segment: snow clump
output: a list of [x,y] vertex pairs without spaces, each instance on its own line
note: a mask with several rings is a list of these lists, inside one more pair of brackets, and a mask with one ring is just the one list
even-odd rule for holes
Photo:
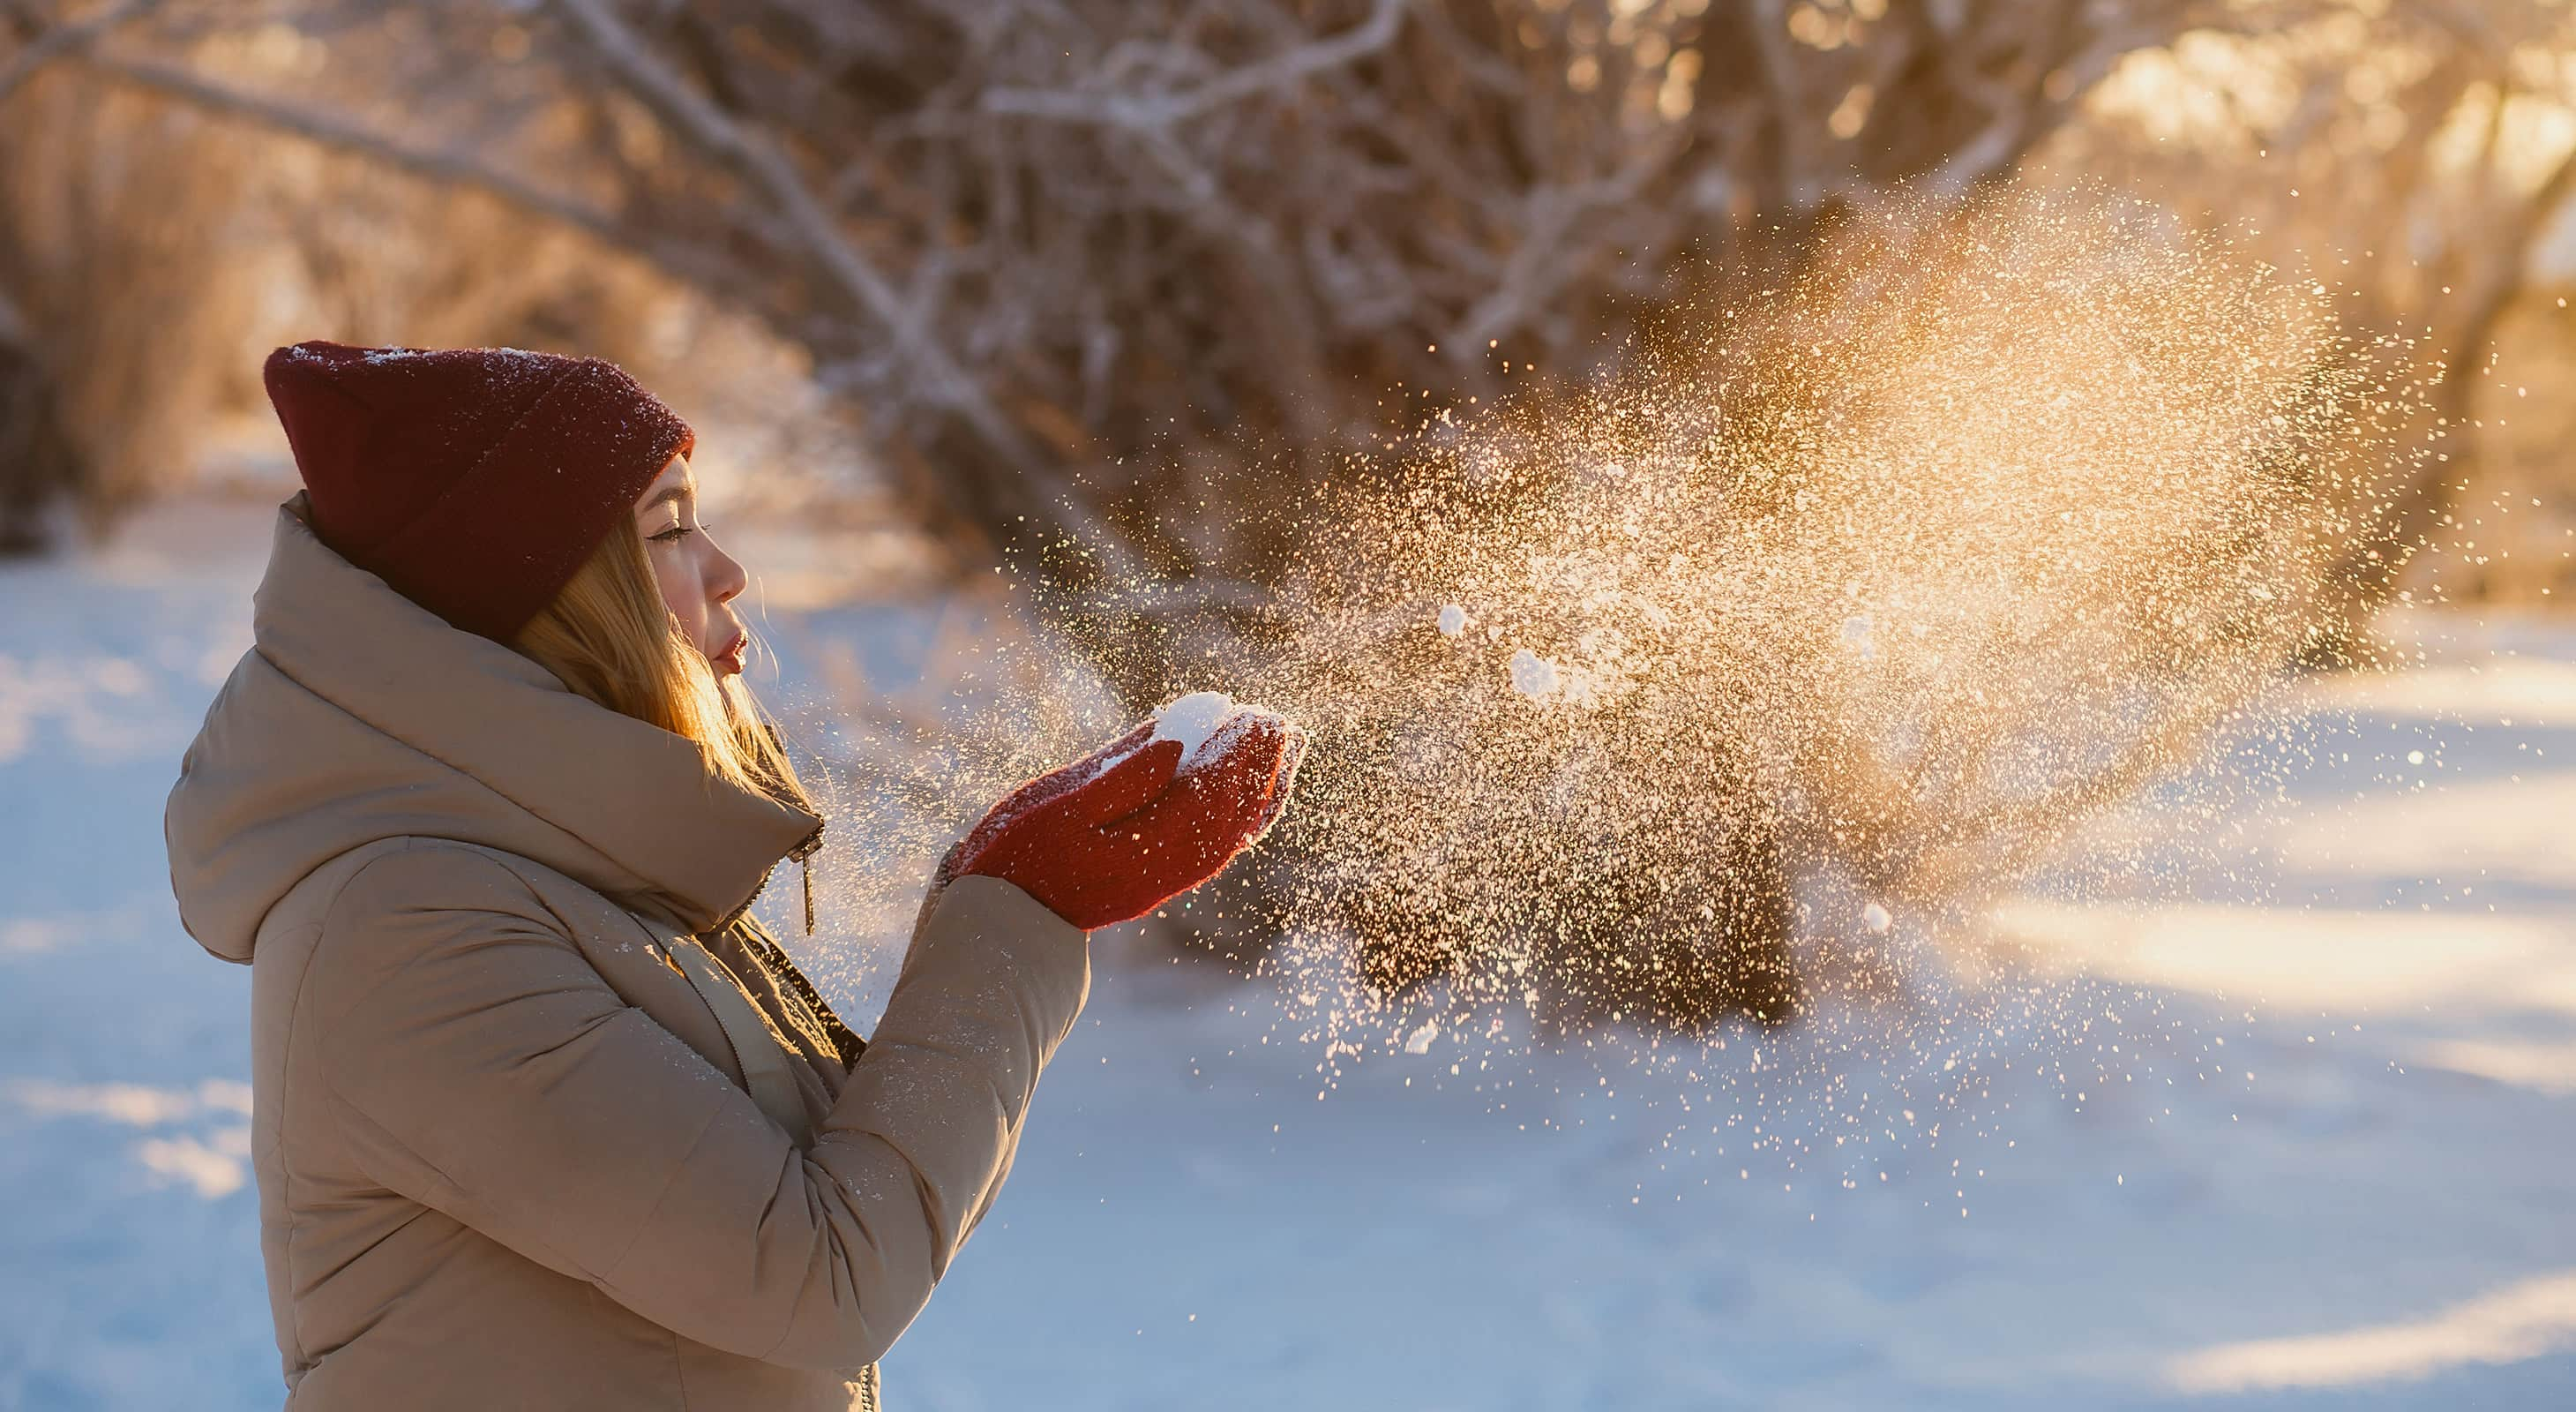
[[1468,622],[1467,613],[1462,606],[1451,604],[1441,608],[1437,615],[1437,628],[1442,635],[1453,638],[1460,636]]
[[1526,696],[1540,698],[1559,694],[1564,686],[1563,676],[1557,664],[1525,648],[1515,649],[1509,664],[1509,671],[1514,690]]
[[1259,705],[1234,701],[1226,692],[1202,691],[1180,697],[1155,712],[1156,725],[1147,745],[1166,740],[1177,741],[1183,749],[1177,771],[1184,773],[1216,760],[1258,720],[1281,721],[1279,714]]
[[1866,615],[1855,615],[1845,619],[1842,625],[1840,639],[1843,647],[1855,653],[1863,661],[1874,660],[1878,654],[1872,619]]
[[1238,706],[1227,693],[1216,691],[1202,691],[1186,695],[1167,704],[1156,713],[1156,726],[1149,744],[1170,740],[1181,744],[1183,769],[1195,763],[1222,726],[1238,712]]

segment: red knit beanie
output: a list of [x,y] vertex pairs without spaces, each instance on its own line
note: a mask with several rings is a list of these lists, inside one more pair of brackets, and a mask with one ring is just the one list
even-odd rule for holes
[[461,629],[506,642],[550,603],[673,456],[694,449],[694,433],[683,420],[610,362],[509,349],[361,348],[314,340],[274,351],[263,376],[307,489],[313,529],[334,551]]

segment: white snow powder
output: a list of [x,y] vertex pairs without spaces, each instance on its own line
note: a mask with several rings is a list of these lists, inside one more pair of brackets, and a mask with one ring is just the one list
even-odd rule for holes
[[1437,617],[1437,628],[1445,636],[1454,638],[1461,635],[1468,621],[1467,613],[1462,606],[1453,604],[1440,608]]
[[1508,666],[1514,690],[1534,698],[1557,694],[1563,688],[1563,679],[1558,665],[1526,648],[1515,649]]
[[1875,934],[1882,934],[1888,931],[1892,925],[1892,916],[1886,908],[1877,902],[1871,902],[1864,907],[1862,914],[1862,919],[1868,930]]
[[1405,1053],[1416,1055],[1427,1054],[1439,1032],[1437,1020],[1426,1022],[1409,1034],[1404,1044]]

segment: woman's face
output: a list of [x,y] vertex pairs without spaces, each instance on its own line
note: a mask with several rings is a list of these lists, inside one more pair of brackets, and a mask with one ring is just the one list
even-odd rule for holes
[[697,517],[696,486],[685,457],[675,455],[639,499],[634,514],[665,603],[689,640],[720,675],[741,673],[748,635],[730,604],[748,584],[744,567],[717,546]]

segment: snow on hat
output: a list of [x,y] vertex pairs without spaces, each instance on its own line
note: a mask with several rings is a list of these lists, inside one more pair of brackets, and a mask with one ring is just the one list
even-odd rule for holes
[[505,643],[556,596],[674,455],[693,451],[695,435],[687,423],[609,361],[507,349],[364,348],[310,340],[274,351],[265,363],[264,380],[307,490],[314,530],[335,552],[458,627]]

